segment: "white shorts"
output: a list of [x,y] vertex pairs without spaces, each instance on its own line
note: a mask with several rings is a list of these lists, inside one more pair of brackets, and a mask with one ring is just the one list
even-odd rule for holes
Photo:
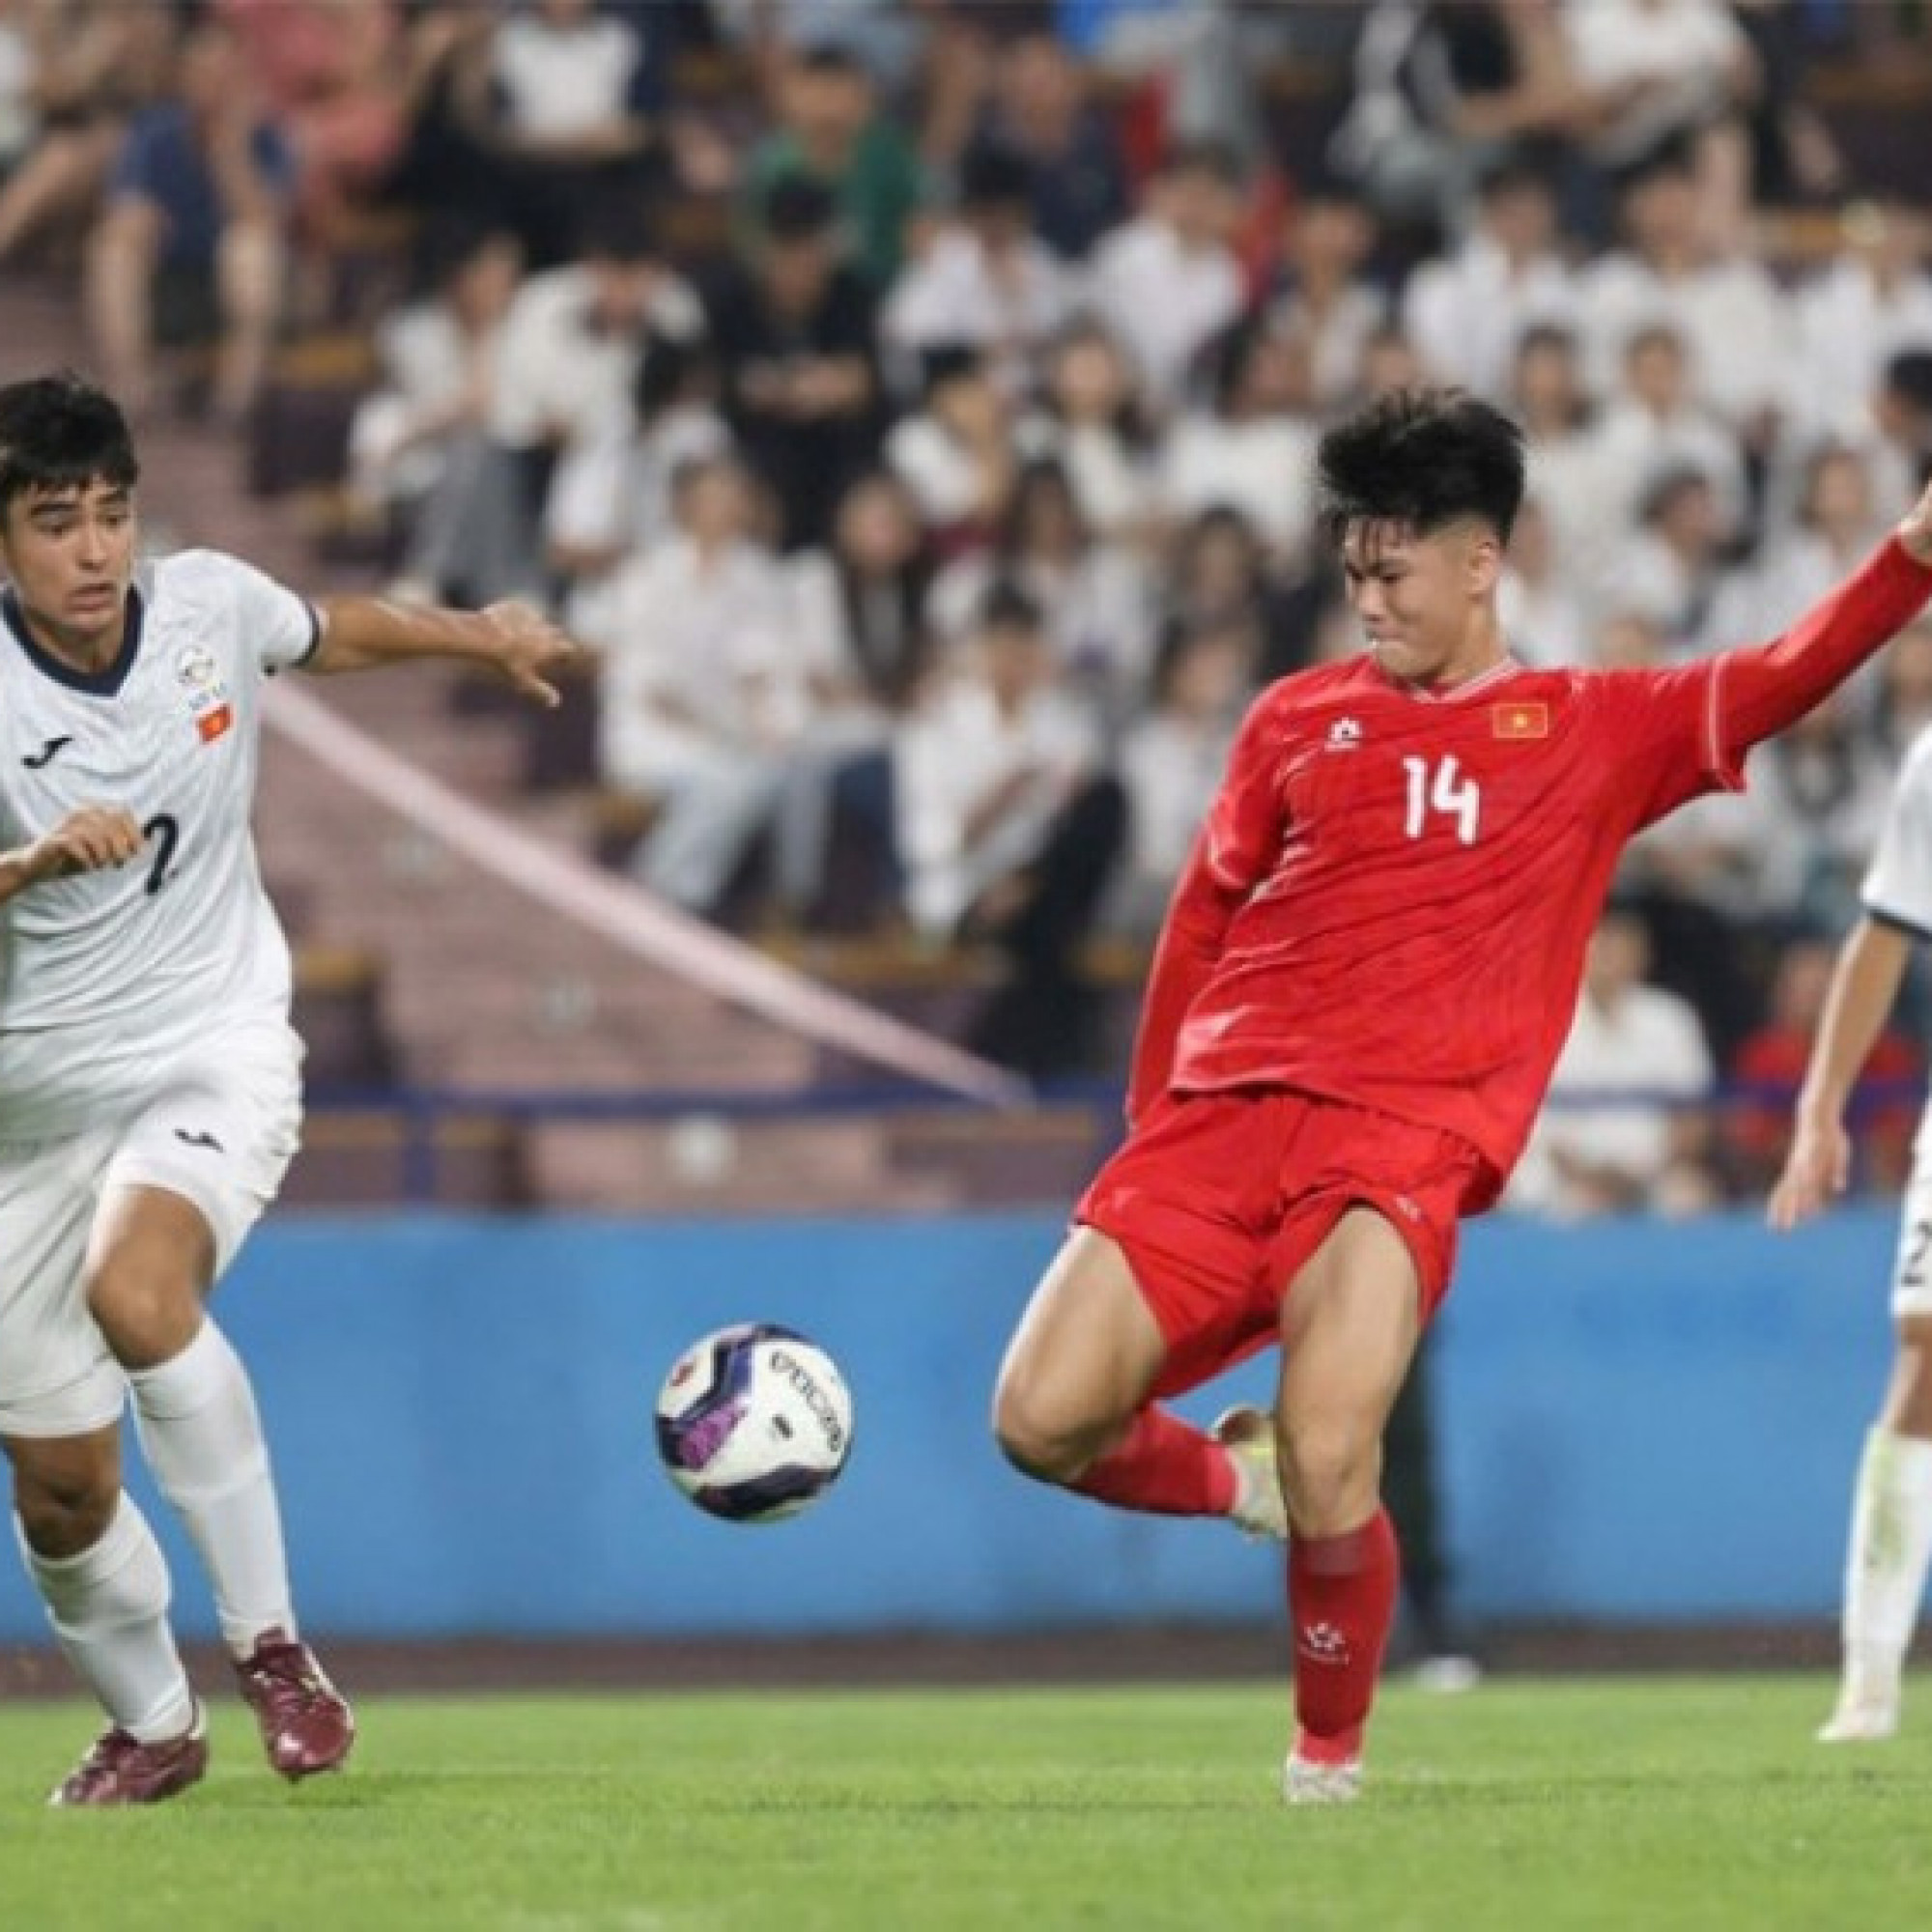
[[126,1183],[156,1187],[184,1197],[201,1212],[213,1235],[218,1276],[276,1193],[298,1143],[301,1117],[300,1040],[286,1027],[257,1027],[213,1037],[166,1075],[138,1112],[80,1133],[39,1144],[0,1147],[0,1435],[41,1438],[84,1434],[117,1421],[124,1406],[126,1380],[84,1301],[83,1275],[93,1229],[105,1192]]
[[1914,1162],[1902,1204],[1898,1241],[1892,1275],[1891,1309],[1894,1318],[1932,1316],[1932,1149],[1915,1149]]

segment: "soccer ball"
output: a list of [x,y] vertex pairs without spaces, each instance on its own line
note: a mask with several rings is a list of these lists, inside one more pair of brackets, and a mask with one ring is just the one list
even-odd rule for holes
[[742,1323],[703,1335],[676,1359],[658,1393],[655,1414],[657,1443],[666,1470],[680,1491],[705,1512],[735,1522],[765,1523],[795,1516],[823,1494],[843,1469],[851,1449],[853,1422],[851,1398],[838,1369],[824,1350],[788,1328],[769,1323]]

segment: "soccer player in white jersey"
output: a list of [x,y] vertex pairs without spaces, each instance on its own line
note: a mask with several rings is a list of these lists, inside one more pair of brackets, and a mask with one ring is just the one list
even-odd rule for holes
[[170,1580],[152,1530],[122,1485],[118,1424],[130,1392],[143,1451],[161,1492],[185,1520],[210,1576],[225,1642],[274,1769],[293,1779],[341,1765],[355,1738],[352,1713],[298,1635],[268,1452],[246,1371],[204,1305],[213,1285],[276,1190],[298,1139],[301,1045],[290,1027],[291,957],[260,881],[250,832],[264,678],[296,668],[326,674],[436,656],[484,665],[541,703],[578,648],[525,606],[418,611],[354,596],[307,602],[242,561],[209,550],[137,562],[136,459],[120,408],[80,379],[64,374],[0,387],[0,1441],[12,1465],[18,1546],[65,1653],[105,1711],[110,1726],[52,1796],[71,1805],[155,1802],[192,1784],[206,1768],[205,1724],[168,1624]]
[[[1898,1726],[1903,1666],[1932,1564],[1932,1109],[1917,1136],[1892,1277],[1895,1350],[1888,1387],[1864,1447],[1855,1487],[1842,1614],[1842,1679],[1837,1706],[1818,1734],[1825,1743],[1858,1743],[1889,1738]],[[1853,1150],[1844,1119],[1858,1075],[1893,1005],[1915,943],[1932,938],[1932,731],[1917,739],[1901,771],[1887,823],[1862,886],[1863,913],[1843,944],[1797,1104],[1793,1144],[1769,1204],[1771,1224],[1785,1231],[1820,1209],[1850,1181]]]

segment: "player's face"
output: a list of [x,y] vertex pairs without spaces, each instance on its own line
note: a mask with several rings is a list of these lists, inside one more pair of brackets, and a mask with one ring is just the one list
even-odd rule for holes
[[0,553],[28,620],[60,648],[87,657],[111,656],[120,646],[136,548],[137,526],[131,493],[114,484],[96,482],[23,493],[13,499],[0,526]]
[[1341,546],[1348,598],[1378,666],[1391,677],[1423,684],[1459,682],[1492,664],[1502,653],[1492,605],[1502,548],[1493,533],[1475,524],[1458,524],[1424,536],[1402,525],[1363,521],[1350,526]]

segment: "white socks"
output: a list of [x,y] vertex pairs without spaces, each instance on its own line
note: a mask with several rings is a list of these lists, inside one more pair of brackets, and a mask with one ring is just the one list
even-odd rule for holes
[[195,1718],[194,1700],[166,1619],[171,1589],[163,1556],[145,1519],[124,1492],[108,1528],[93,1547],[73,1556],[55,1558],[33,1551],[16,1516],[14,1528],[25,1562],[48,1608],[51,1625],[66,1656],[115,1724],[145,1742],[160,1742],[185,1733]]
[[259,1412],[242,1361],[213,1320],[205,1320],[194,1339],[179,1355],[152,1369],[129,1372],[139,1435],[156,1483],[184,1519],[210,1576],[224,1641],[237,1658],[246,1656],[264,1631],[276,1626],[292,1638],[296,1634],[281,1524]]
[[1902,1664],[1922,1602],[1932,1551],[1932,1440],[1901,1435],[1877,1427],[1869,1433],[1857,1480],[1846,1577],[1843,1626],[1846,1700],[1875,1703],[1896,1702]]

